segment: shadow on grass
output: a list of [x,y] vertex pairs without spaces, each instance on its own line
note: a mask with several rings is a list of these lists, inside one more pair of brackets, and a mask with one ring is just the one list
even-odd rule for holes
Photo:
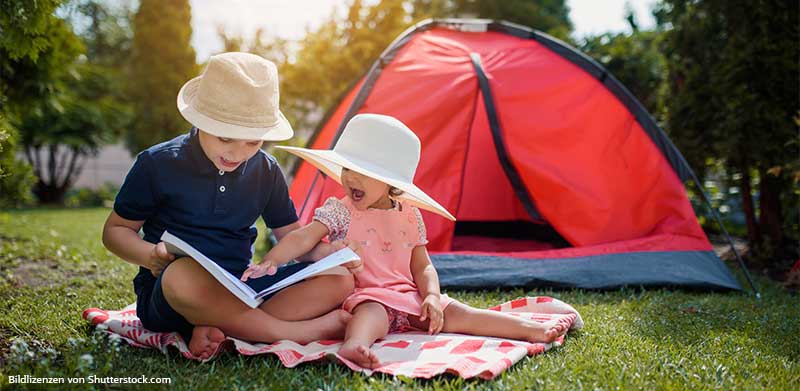
[[761,300],[742,292],[695,294],[679,292],[648,296],[640,302],[640,315],[628,323],[636,334],[661,346],[670,344],[690,350],[706,351],[713,354],[731,354],[754,355],[761,353],[782,357],[796,364],[800,355],[800,343],[796,337],[800,332],[800,299],[791,296],[781,288],[767,281],[760,281],[765,290]]

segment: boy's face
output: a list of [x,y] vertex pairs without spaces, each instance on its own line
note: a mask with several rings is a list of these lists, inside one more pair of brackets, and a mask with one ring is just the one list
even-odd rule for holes
[[201,130],[199,132],[199,142],[205,154],[208,158],[218,169],[227,172],[234,171],[237,167],[252,157],[258,152],[264,142],[260,140],[243,140],[217,137]]

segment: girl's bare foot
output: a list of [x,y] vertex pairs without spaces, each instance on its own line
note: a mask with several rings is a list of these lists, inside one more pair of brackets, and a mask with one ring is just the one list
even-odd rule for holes
[[190,351],[194,356],[204,360],[210,357],[217,350],[219,346],[226,338],[223,332],[218,328],[207,326],[195,326],[193,330],[191,339],[188,347]]
[[567,332],[578,315],[574,314],[568,314],[544,323],[532,322],[532,330],[528,340],[530,342],[537,342],[550,343],[554,341],[559,337],[563,335]]
[[339,349],[338,354],[344,358],[364,368],[374,369],[381,365],[378,358],[373,351],[363,345],[349,344],[347,342]]

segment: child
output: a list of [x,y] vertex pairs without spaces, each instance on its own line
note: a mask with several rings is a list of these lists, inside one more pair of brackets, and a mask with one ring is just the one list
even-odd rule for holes
[[343,308],[354,314],[346,329],[345,340],[339,351],[341,356],[363,367],[374,368],[380,364],[369,346],[377,339],[389,333],[411,328],[427,330],[431,335],[441,331],[526,340],[534,342],[550,342],[566,332],[574,319],[574,315],[546,323],[538,323],[495,311],[476,309],[441,294],[437,274],[427,254],[425,228],[417,206],[455,220],[446,210],[412,183],[420,153],[420,141],[409,128],[393,117],[373,114],[361,114],[352,118],[332,151],[311,150],[302,148],[280,147],[298,155],[320,169],[343,186],[346,196],[341,199],[330,198],[316,211],[312,223],[291,233],[265,256],[262,264],[250,266],[243,274],[242,280],[271,273],[275,267],[310,249],[326,235],[333,241],[342,240],[362,254],[363,270],[355,275],[357,289],[344,301]]
[[[226,335],[253,341],[272,342],[281,339],[308,341],[341,336],[350,314],[336,309],[352,291],[353,281],[351,274],[320,276],[284,289],[254,310],[242,303],[199,265],[189,258],[176,259],[159,240],[165,229],[178,236],[238,277],[250,263],[257,234],[255,222],[260,215],[279,240],[300,226],[282,173],[275,159],[261,150],[264,141],[285,140],[293,135],[292,128],[279,110],[278,80],[276,65],[258,56],[245,53],[226,53],[212,56],[204,73],[186,83],[178,94],[178,107],[182,115],[195,127],[188,133],[149,148],[138,155],[120,190],[103,230],[103,244],[122,259],[141,267],[133,282],[137,300],[137,314],[145,328],[155,331],[179,331],[189,343],[189,349],[197,357],[206,358],[213,354]],[[308,265],[302,263],[282,268],[275,276],[250,281],[250,285],[257,291]],[[321,245],[296,254],[307,259],[319,259],[332,251],[331,245]],[[142,228],[143,238],[137,234]]]

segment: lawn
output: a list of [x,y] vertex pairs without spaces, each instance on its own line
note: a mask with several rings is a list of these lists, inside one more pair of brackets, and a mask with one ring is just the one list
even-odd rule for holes
[[760,275],[755,276],[764,296],[760,302],[744,293],[703,293],[679,291],[628,289],[606,292],[531,290],[480,291],[476,292],[448,291],[449,295],[476,306],[488,306],[521,296],[550,295],[574,305],[581,313],[587,325],[582,331],[571,333],[563,346],[541,355],[526,358],[493,381],[469,380],[446,376],[427,381],[385,376],[366,377],[334,363],[309,364],[286,370],[274,356],[243,357],[229,352],[206,364],[185,360],[173,351],[166,356],[156,351],[129,347],[95,332],[80,316],[85,307],[116,309],[134,301],[131,281],[137,268],[116,258],[100,244],[100,231],[109,209],[38,209],[0,212],[0,374],[0,388],[8,387],[8,375],[55,377],[95,376],[170,377],[173,383],[163,388],[198,389],[331,389],[421,389],[444,390],[481,389],[561,389],[570,390],[621,389],[749,389],[800,389],[800,299]]

